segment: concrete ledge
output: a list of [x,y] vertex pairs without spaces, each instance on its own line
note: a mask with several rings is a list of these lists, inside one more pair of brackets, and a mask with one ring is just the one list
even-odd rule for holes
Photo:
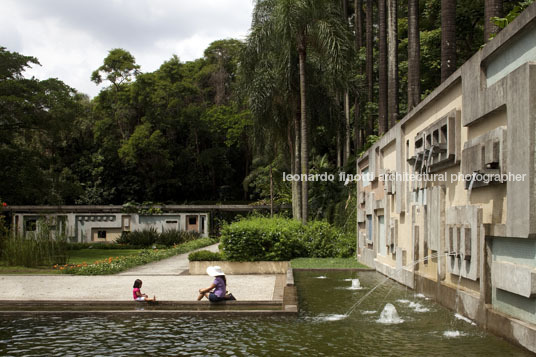
[[208,266],[220,266],[225,273],[226,274],[233,274],[237,275],[244,274],[287,274],[287,271],[290,265],[288,261],[267,261],[245,262],[217,261],[189,261],[189,271],[191,275],[205,275]]
[[294,286],[294,281],[293,270],[294,269],[290,268],[287,270],[286,277],[286,286]]
[[282,316],[295,317],[298,311],[286,310],[218,310],[143,310],[139,310],[92,310],[84,311],[80,310],[74,311],[28,311],[24,310],[0,311],[0,317],[43,316],[56,316],[67,317],[90,316],[100,315],[107,316],[118,316],[116,315],[128,316],[135,315],[136,317],[143,316],[151,317],[158,316],[218,316]]
[[[133,314],[146,313],[180,315],[215,314],[219,315],[232,314],[246,315],[251,314],[292,314],[297,313],[297,305],[293,299],[292,291],[285,292],[284,300],[272,301],[226,301],[215,303],[211,303],[207,301],[158,301],[154,303],[149,303],[130,301],[126,302],[118,301],[2,301],[0,308],[0,316],[6,316],[24,314],[28,315],[43,314],[69,315],[76,314],[82,315],[101,314]],[[288,302],[289,306],[285,305],[284,301]]]

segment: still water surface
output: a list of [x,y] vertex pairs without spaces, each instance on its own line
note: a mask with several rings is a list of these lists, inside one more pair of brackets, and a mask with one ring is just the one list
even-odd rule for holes
[[[90,354],[94,356],[154,355],[203,356],[529,356],[530,354],[484,331],[467,321],[455,317],[452,312],[389,280],[373,292],[347,317],[343,316],[359,298],[385,278],[376,272],[294,272],[300,300],[300,313],[298,318],[280,317],[236,317],[232,318],[188,317],[175,318],[142,316],[138,317],[82,317],[78,318],[44,317],[0,319],[0,356],[78,356]],[[391,324],[379,318],[387,302],[392,304],[403,322]],[[359,278],[362,289],[352,289],[352,279]]]

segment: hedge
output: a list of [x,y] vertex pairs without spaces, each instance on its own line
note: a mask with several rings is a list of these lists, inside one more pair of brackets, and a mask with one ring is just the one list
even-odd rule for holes
[[354,253],[355,245],[354,238],[343,233],[326,222],[316,221],[303,226],[300,221],[278,217],[274,218],[252,217],[226,225],[222,228],[221,240],[224,258],[231,261],[283,261],[301,257],[349,257]]

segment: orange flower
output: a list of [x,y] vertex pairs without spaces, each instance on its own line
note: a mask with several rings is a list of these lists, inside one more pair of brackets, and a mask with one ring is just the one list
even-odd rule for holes
[[64,268],[65,267],[60,267],[60,270],[63,270]]
[[80,263],[79,265],[78,263],[77,267],[81,267]]

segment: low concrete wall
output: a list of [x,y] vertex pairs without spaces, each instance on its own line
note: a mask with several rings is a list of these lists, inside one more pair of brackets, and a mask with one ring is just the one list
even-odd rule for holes
[[245,274],[287,274],[290,265],[288,261],[268,261],[246,262],[215,261],[214,261],[189,261],[189,273],[192,275],[204,275],[208,266],[220,266],[225,273],[226,274],[232,274],[236,275]]

